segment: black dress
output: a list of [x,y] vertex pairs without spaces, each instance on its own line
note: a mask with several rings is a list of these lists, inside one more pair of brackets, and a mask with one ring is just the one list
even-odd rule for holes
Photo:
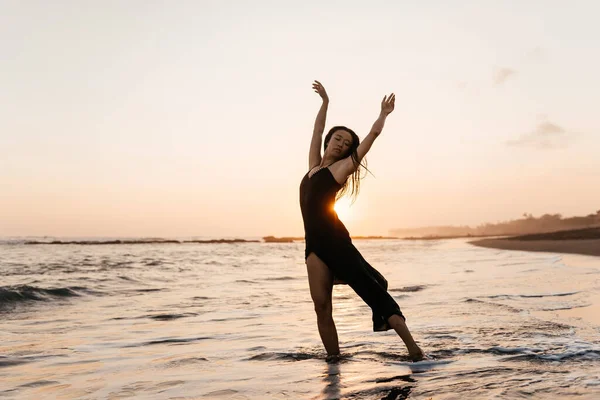
[[365,260],[352,243],[349,233],[338,217],[334,209],[336,193],[343,187],[336,180],[327,166],[315,172],[310,178],[308,172],[304,177],[300,185],[300,204],[304,223],[306,248],[305,253],[305,259],[313,252],[325,263],[335,276],[348,284],[369,306],[373,312],[373,331],[382,331],[392,329],[386,321],[390,316],[396,314],[405,319],[396,302],[387,291],[388,284],[385,278]]

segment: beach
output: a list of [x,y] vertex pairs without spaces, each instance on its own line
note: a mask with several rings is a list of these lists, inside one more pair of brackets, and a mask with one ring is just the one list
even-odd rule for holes
[[406,350],[394,332],[372,333],[370,310],[347,285],[335,286],[333,295],[334,313],[342,354],[341,362],[328,365],[318,333],[304,265],[303,243],[214,242],[196,243],[26,245],[15,242],[0,244],[0,336],[0,397],[8,399],[74,398],[226,399],[377,399],[596,398],[600,395],[600,323],[590,315],[600,296],[600,263],[596,257],[547,253],[505,251],[473,246],[465,239],[444,240],[356,240],[356,245],[368,261],[388,278],[390,294],[397,300],[417,341],[432,359],[424,362],[410,363]]
[[577,254],[593,256],[600,256],[600,227],[587,227],[589,228],[562,230],[543,233],[530,234],[500,238],[488,238],[469,242],[476,246],[506,250],[512,250],[556,253]]
[[[578,258],[570,262],[581,265],[600,266],[600,239],[585,237],[598,237],[598,229],[588,229],[584,230],[575,230],[533,235],[529,235],[498,239],[499,238],[477,240],[469,243],[474,245],[488,248],[505,250],[573,254],[591,256],[586,258]],[[600,295],[594,294],[587,298],[588,303],[586,306],[561,310],[543,311],[540,313],[551,313],[558,318],[579,319],[600,326]],[[578,235],[579,239],[563,239]]]
[[600,239],[561,240],[518,240],[502,238],[495,238],[493,239],[483,239],[470,242],[472,245],[483,247],[496,249],[541,252],[577,254],[600,257]]

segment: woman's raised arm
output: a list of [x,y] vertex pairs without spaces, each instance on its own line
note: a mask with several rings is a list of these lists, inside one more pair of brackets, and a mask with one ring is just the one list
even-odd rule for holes
[[393,92],[389,97],[384,95],[381,105],[381,111],[379,116],[373,125],[369,133],[361,143],[358,147],[357,152],[359,162],[367,153],[370,149],[375,139],[379,136],[383,129],[387,116],[394,110],[395,102],[395,95]]
[[[373,125],[367,136],[362,140],[357,149],[358,162],[360,163],[361,161],[370,149],[375,140],[381,133],[388,115],[394,110],[395,100],[395,95],[393,92],[389,97],[385,95],[381,103],[381,111],[379,116]],[[354,161],[352,157],[348,157],[342,161],[343,165],[341,167],[342,173],[346,176],[351,175],[359,165],[355,165]]]
[[312,86],[315,91],[319,94],[323,101],[316,118],[311,141],[309,153],[309,170],[320,164],[322,159],[320,150],[322,142],[322,136],[325,128],[326,118],[329,101],[327,93],[321,83],[315,80]]

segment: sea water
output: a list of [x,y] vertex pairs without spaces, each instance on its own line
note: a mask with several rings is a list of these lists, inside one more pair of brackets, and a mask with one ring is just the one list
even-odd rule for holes
[[355,240],[355,244],[369,262],[387,278],[391,295],[398,301],[415,339],[431,359],[417,363],[409,362],[404,345],[393,331],[372,333],[371,311],[348,285],[335,286],[333,295],[334,313],[342,355],[338,363],[327,363],[316,325],[303,256],[304,243],[248,243],[226,244],[172,243],[96,245],[29,245],[15,239],[0,242],[0,399],[109,399],[128,398],[161,399],[461,399],[600,398],[600,327],[587,319],[561,317],[560,310],[585,308],[600,291],[600,258],[543,253],[514,252],[473,247],[463,239],[447,240]]

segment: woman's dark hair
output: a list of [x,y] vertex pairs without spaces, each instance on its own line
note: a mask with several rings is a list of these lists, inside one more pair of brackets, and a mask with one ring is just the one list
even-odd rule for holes
[[352,136],[352,143],[347,153],[342,156],[342,158],[347,157],[349,152],[355,168],[355,170],[346,181],[338,193],[337,192],[336,200],[338,200],[349,192],[352,204],[355,201],[360,189],[360,181],[361,167],[365,168],[368,172],[366,157],[363,158],[363,163],[360,162],[358,158],[357,149],[361,141],[354,131],[344,126],[334,126],[329,131],[325,137],[324,142],[324,150],[326,149],[333,134],[337,131],[344,131],[348,133]]

